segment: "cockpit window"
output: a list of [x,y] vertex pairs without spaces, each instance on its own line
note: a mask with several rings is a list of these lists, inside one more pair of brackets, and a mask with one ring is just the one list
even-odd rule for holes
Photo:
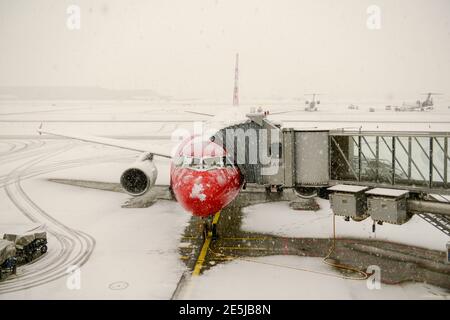
[[182,166],[184,161],[184,157],[175,157],[173,161],[173,162],[176,167],[180,167]]
[[202,163],[201,158],[185,156],[180,156],[174,160],[174,165],[177,167],[189,168],[198,169],[202,169]]
[[192,158],[191,167],[195,167],[193,168],[197,167],[201,168],[201,165],[202,163],[200,158]]
[[186,168],[190,168],[201,169],[201,160],[200,158],[192,157],[184,157],[182,164],[182,167]]
[[230,160],[225,157],[206,157],[202,158],[185,156],[182,156],[174,160],[174,165],[177,167],[189,168],[194,169],[207,170],[216,168],[233,167],[233,165]]
[[182,157],[183,161],[182,159],[181,166],[184,167],[189,167],[192,163],[192,158],[190,157]]
[[228,157],[224,156],[223,158],[222,156],[223,163],[224,163],[226,167],[234,167],[233,162]]
[[213,157],[209,158],[203,158],[203,164],[205,169],[211,168],[222,167],[224,166],[221,157]]

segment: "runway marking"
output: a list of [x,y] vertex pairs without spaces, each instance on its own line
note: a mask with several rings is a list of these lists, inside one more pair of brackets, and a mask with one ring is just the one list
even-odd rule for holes
[[220,217],[220,210],[214,217],[213,222],[213,226],[215,223],[216,225]]
[[200,273],[203,266],[204,261],[211,241],[211,237],[209,236],[208,236],[204,243],[198,259],[194,268],[193,274],[194,276],[198,276]]
[[[192,275],[197,277],[200,273],[207,253],[212,239],[212,234],[213,233],[209,232],[207,238],[206,238],[201,250],[200,254],[195,265]],[[213,224],[217,224],[218,220],[220,217],[220,211],[215,214],[213,221]]]
[[248,250],[265,251],[270,251],[270,250],[266,248],[256,247],[218,247],[217,249],[234,250]]
[[228,238],[221,238],[224,240],[246,240],[251,241],[266,240],[271,239],[268,237],[232,237]]
[[[224,240],[246,240],[250,241],[267,240],[271,238],[269,237],[222,237],[219,239]],[[199,239],[199,237],[197,236],[184,236],[181,238],[186,239]]]

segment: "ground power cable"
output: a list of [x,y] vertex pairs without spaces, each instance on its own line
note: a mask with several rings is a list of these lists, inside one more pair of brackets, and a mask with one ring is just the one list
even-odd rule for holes
[[228,261],[237,260],[272,266],[294,270],[307,272],[338,278],[350,280],[365,280],[370,276],[366,272],[352,267],[328,261],[331,255],[335,251],[336,243],[336,237],[335,216],[333,212],[333,234],[332,245],[327,255],[322,261],[326,264],[330,266],[348,271],[354,272],[361,275],[359,277],[355,277],[324,272],[320,271],[297,267],[274,263],[255,260],[256,259],[247,258],[234,255],[220,253],[215,251],[209,246],[209,251],[216,257],[220,260]]

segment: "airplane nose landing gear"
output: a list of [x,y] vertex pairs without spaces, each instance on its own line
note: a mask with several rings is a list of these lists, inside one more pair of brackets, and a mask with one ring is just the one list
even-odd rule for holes
[[209,225],[207,219],[203,218],[202,217],[203,222],[202,223],[202,228],[201,226],[202,230],[201,231],[203,240],[204,242],[207,238],[209,233]]
[[202,223],[202,237],[204,241],[210,236],[214,240],[218,238],[217,226],[217,222],[214,218],[214,216],[210,216],[206,218],[202,218],[203,222]]
[[217,226],[217,224],[213,223],[212,224],[212,239],[214,240],[218,239]]

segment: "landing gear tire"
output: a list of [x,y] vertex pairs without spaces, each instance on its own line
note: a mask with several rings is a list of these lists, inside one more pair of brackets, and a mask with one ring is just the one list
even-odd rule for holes
[[208,236],[209,230],[209,226],[207,221],[205,221],[204,223],[203,221],[202,230],[202,237],[203,241],[207,241],[206,240]]
[[214,240],[218,239],[217,225],[216,224],[212,224],[212,239]]
[[204,242],[208,237],[209,236],[209,232],[211,232],[212,239],[215,240],[218,238],[217,225],[213,223],[212,222],[210,219],[207,219],[203,222],[202,227],[202,238]]

